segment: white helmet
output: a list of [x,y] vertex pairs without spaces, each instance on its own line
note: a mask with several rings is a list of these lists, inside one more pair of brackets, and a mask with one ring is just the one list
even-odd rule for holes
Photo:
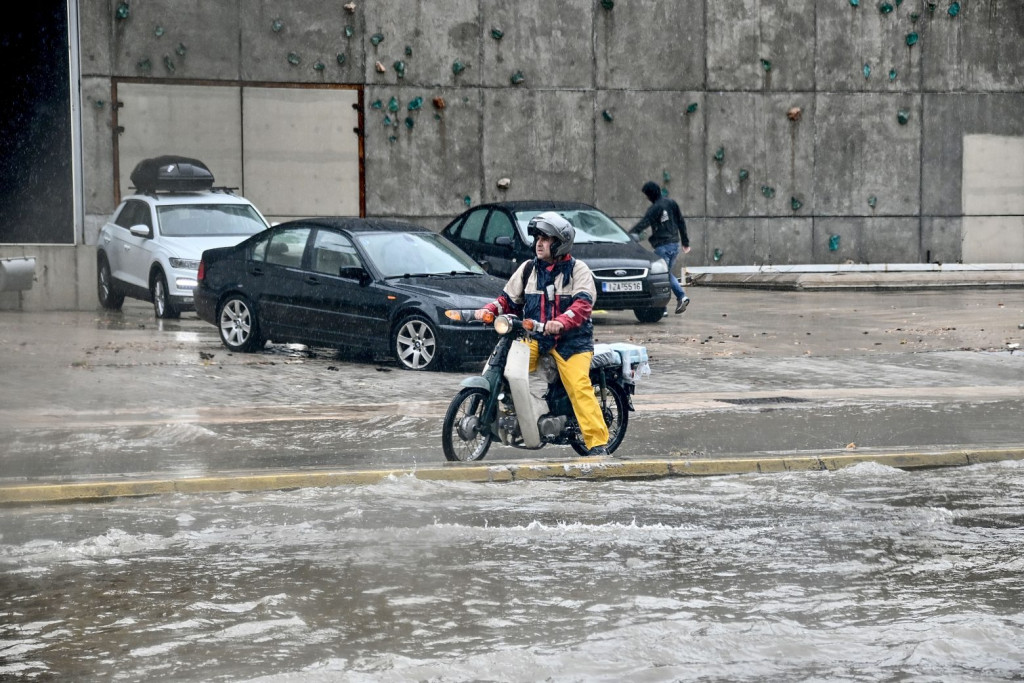
[[561,257],[569,254],[573,246],[575,237],[575,229],[571,223],[558,213],[550,211],[539,214],[531,219],[526,230],[530,236],[546,235],[555,238],[551,248],[553,257]]

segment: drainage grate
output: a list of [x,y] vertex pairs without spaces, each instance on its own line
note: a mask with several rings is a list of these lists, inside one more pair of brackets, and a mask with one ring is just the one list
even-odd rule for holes
[[806,402],[806,399],[797,398],[782,396],[776,397],[750,398],[728,399],[716,399],[721,402],[737,405],[761,405],[774,404],[797,403]]

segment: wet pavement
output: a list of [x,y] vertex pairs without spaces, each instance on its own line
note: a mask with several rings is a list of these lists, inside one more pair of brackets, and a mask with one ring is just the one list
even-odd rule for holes
[[[594,333],[599,342],[625,341],[647,346],[653,374],[639,382],[629,429],[617,462],[665,458],[695,460],[891,452],[1022,449],[1024,393],[1024,290],[991,288],[914,291],[834,291],[788,292],[691,287],[689,311],[653,325],[637,323],[629,312],[596,312]],[[275,345],[258,354],[233,354],[221,345],[215,329],[189,313],[174,321],[156,321],[148,304],[126,303],[123,312],[0,313],[0,486],[122,478],[191,478],[243,472],[443,466],[439,427],[448,402],[465,376],[479,372],[479,365],[438,373],[413,373],[386,362],[359,362],[326,349]],[[528,451],[493,446],[483,464],[576,458],[568,447]]]

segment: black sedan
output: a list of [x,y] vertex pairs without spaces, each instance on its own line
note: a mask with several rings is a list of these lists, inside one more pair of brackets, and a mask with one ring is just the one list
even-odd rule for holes
[[453,364],[487,358],[496,341],[496,333],[480,324],[467,323],[465,313],[497,298],[505,282],[488,274],[448,240],[426,228],[393,221],[350,218],[313,218],[282,223],[234,246],[204,251],[200,265],[194,306],[200,318],[218,327],[223,345],[234,351],[256,351],[268,341],[330,346],[348,350],[390,355],[409,370],[435,369],[449,361]]
[[443,229],[441,233],[479,262],[489,272],[507,280],[523,260],[534,258],[533,241],[526,231],[530,219],[541,212],[554,211],[565,217],[577,229],[572,255],[586,263],[594,273],[597,292],[595,307],[610,310],[632,310],[640,322],[657,322],[663,317],[671,294],[667,265],[664,260],[642,247],[610,217],[595,207],[583,203],[552,201],[511,201],[481,205],[467,210]]

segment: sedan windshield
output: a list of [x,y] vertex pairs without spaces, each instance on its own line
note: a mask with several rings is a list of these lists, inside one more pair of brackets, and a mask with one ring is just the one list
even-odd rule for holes
[[[595,209],[560,210],[556,212],[567,219],[576,229],[575,244],[589,243],[625,243],[631,241],[629,235],[612,219],[601,211]],[[533,217],[545,211],[545,210],[516,211],[515,215],[521,233],[527,244],[532,244],[533,238],[528,235],[526,230],[529,222]]]
[[467,273],[483,274],[484,270],[467,255],[437,233],[389,232],[379,233],[356,234],[355,238],[366,253],[376,269],[386,278],[407,275],[433,275]]
[[160,231],[164,236],[175,237],[244,236],[255,234],[266,228],[266,224],[252,206],[241,204],[225,204],[221,205],[199,204],[197,205],[175,205],[161,206],[157,208]]

